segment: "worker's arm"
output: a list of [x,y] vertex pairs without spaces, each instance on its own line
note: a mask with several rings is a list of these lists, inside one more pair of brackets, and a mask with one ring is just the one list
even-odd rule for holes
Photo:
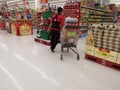
[[50,33],[52,25],[54,15],[53,15],[50,21],[50,24],[48,28],[48,33]]
[[62,30],[64,25],[64,17],[62,16],[60,20],[60,30]]
[[48,28],[48,33],[50,33],[51,29],[52,23],[51,23]]

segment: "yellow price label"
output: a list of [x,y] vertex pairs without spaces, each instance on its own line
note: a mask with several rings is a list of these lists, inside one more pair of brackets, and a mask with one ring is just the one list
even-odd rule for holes
[[98,54],[103,57],[108,58],[109,58],[110,54],[110,53],[102,51],[98,51],[100,52]]

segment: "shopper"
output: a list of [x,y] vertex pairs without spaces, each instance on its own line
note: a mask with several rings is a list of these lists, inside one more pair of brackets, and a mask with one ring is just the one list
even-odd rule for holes
[[64,19],[62,14],[63,10],[60,6],[57,10],[57,14],[53,15],[51,21],[51,23],[48,29],[49,34],[50,32],[51,40],[51,47],[50,48],[53,53],[54,51],[54,50],[59,40],[60,36],[60,31],[62,30],[64,23]]

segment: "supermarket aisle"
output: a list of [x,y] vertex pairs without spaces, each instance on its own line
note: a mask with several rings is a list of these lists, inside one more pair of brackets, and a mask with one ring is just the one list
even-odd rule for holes
[[16,36],[8,33],[4,31],[0,31],[0,90],[120,90],[120,84],[119,86],[120,80],[120,72],[103,66],[89,61],[84,60],[84,55],[85,39],[80,39],[79,42],[79,46],[78,48],[81,55],[81,60],[77,61],[75,56],[74,54],[70,52],[68,53],[64,53],[64,61],[60,61],[59,59],[60,49],[60,44],[56,49],[56,53],[51,53],[48,46],[46,46],[37,43],[33,41],[34,36]]

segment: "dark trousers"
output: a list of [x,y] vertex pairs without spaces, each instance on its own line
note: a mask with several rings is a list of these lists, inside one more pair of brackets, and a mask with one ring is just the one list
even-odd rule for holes
[[51,30],[51,34],[50,32],[51,38],[51,49],[55,49],[56,46],[59,40],[60,36],[60,31],[55,30]]

